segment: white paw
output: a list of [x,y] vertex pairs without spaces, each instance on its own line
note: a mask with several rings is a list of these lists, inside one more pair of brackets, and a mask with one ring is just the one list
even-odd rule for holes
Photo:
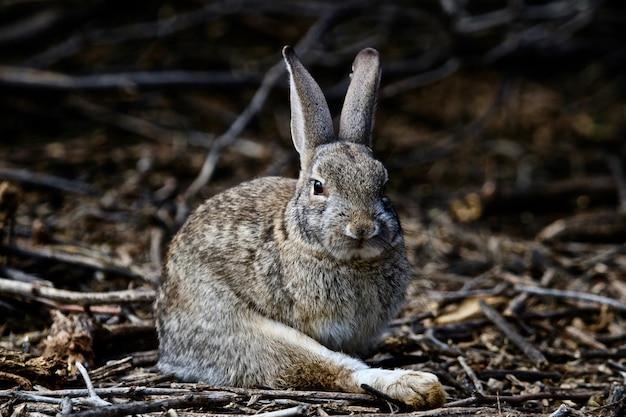
[[364,369],[353,372],[358,385],[366,384],[390,397],[413,407],[420,408],[432,408],[441,406],[445,400],[445,391],[434,374],[423,372],[397,369],[395,370],[371,369]]

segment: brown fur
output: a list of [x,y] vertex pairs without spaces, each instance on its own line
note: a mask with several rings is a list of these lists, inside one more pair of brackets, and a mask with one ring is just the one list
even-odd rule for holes
[[353,79],[346,97],[340,130],[345,139],[334,137],[330,114],[320,89],[290,49],[286,47],[284,54],[291,76],[292,130],[294,145],[300,154],[301,170],[298,180],[272,177],[247,182],[217,195],[203,203],[187,220],[170,244],[155,305],[160,355],[159,368],[182,379],[221,385],[340,390],[360,392],[364,383],[412,406],[439,406],[446,395],[434,375],[412,371],[370,369],[363,362],[348,355],[364,353],[401,306],[410,275],[398,217],[383,192],[388,176],[383,164],[374,158],[370,149],[373,108],[380,74],[377,52],[368,48],[355,59]]

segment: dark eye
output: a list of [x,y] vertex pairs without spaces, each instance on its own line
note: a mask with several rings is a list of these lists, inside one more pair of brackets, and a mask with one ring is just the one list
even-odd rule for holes
[[323,195],[324,193],[324,188],[323,184],[319,181],[318,180],[314,180],[313,183],[313,191],[314,195]]

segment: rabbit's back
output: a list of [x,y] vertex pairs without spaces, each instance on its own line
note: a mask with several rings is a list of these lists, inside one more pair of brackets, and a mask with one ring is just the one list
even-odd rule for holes
[[[218,194],[202,204],[191,214],[170,244],[164,269],[157,302],[157,309],[166,314],[171,311],[178,311],[197,306],[203,306],[207,300],[219,301],[219,297],[226,291],[236,294],[243,305],[262,304],[270,305],[279,291],[272,291],[274,283],[267,279],[260,283],[259,278],[268,277],[270,272],[278,268],[279,259],[274,225],[282,221],[280,207],[284,207],[293,195],[295,180],[276,177],[270,177],[247,182]],[[266,258],[259,259],[260,253],[266,253]],[[266,274],[258,269],[267,269]]]

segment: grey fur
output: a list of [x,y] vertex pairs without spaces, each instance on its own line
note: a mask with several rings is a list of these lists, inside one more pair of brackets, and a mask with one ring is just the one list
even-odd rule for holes
[[[220,385],[341,390],[361,392],[364,383],[416,407],[433,407],[442,404],[446,395],[434,375],[417,371],[372,369],[351,356],[364,352],[401,307],[409,277],[399,218],[382,192],[388,175],[382,163],[372,157],[367,137],[371,137],[372,118],[379,75],[377,53],[371,49],[361,53],[355,61],[355,72],[344,107],[346,136],[339,139],[334,136],[328,107],[319,87],[304,68],[291,48],[285,47],[283,53],[291,78],[292,130],[294,145],[300,154],[301,170],[299,180],[271,177],[249,181],[215,196],[204,203],[189,217],[170,245],[155,306],[160,355],[159,368],[182,379]],[[362,70],[361,62],[372,64],[374,54],[376,69]],[[359,112],[359,106],[371,106],[352,118],[349,113]]]

